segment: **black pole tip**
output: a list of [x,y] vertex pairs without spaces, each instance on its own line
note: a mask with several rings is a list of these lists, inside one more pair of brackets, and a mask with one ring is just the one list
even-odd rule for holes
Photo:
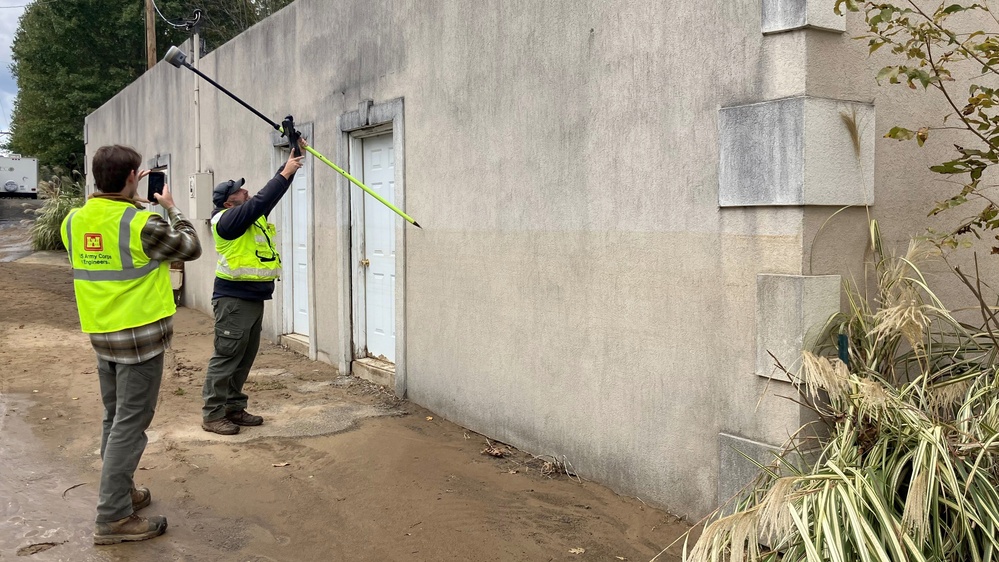
[[420,228],[422,231],[422,227],[414,220],[412,224],[418,228]]

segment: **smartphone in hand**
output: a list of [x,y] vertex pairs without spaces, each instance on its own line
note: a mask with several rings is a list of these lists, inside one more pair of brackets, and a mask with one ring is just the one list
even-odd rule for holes
[[157,203],[154,194],[162,194],[165,183],[165,172],[157,172],[153,171],[146,176],[148,181],[147,200],[153,203]]

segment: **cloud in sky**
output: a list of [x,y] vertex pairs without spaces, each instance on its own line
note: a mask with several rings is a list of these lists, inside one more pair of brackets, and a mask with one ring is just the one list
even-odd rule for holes
[[17,92],[16,84],[10,73],[11,55],[11,47],[20,17],[24,10],[24,5],[29,4],[30,0],[0,0],[0,128],[5,131],[9,129],[11,113]]

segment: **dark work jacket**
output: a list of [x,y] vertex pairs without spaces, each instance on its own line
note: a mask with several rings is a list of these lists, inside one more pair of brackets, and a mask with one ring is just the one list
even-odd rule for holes
[[[236,240],[261,216],[267,217],[289,188],[293,179],[287,180],[280,175],[280,171],[255,195],[242,204],[229,209],[222,216],[216,226],[219,236],[227,240]],[[254,301],[271,300],[275,285],[273,281],[233,281],[215,277],[212,300],[222,297],[232,297]],[[213,212],[213,217],[224,209],[216,208]]]

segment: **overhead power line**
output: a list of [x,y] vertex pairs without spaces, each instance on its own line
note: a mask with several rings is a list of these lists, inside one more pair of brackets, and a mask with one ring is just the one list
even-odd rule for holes
[[[202,16],[202,13],[200,9],[195,9],[192,19],[186,19],[170,20],[165,17],[156,4],[155,0],[152,0],[152,4],[156,12],[163,21],[174,28],[179,28],[190,29],[199,23]],[[174,23],[178,21],[183,23]]]
[[152,4],[156,12],[161,18],[165,22],[169,25],[175,28],[184,28],[189,27],[185,24],[176,24],[166,18],[159,9],[156,4],[155,0],[152,0]]

